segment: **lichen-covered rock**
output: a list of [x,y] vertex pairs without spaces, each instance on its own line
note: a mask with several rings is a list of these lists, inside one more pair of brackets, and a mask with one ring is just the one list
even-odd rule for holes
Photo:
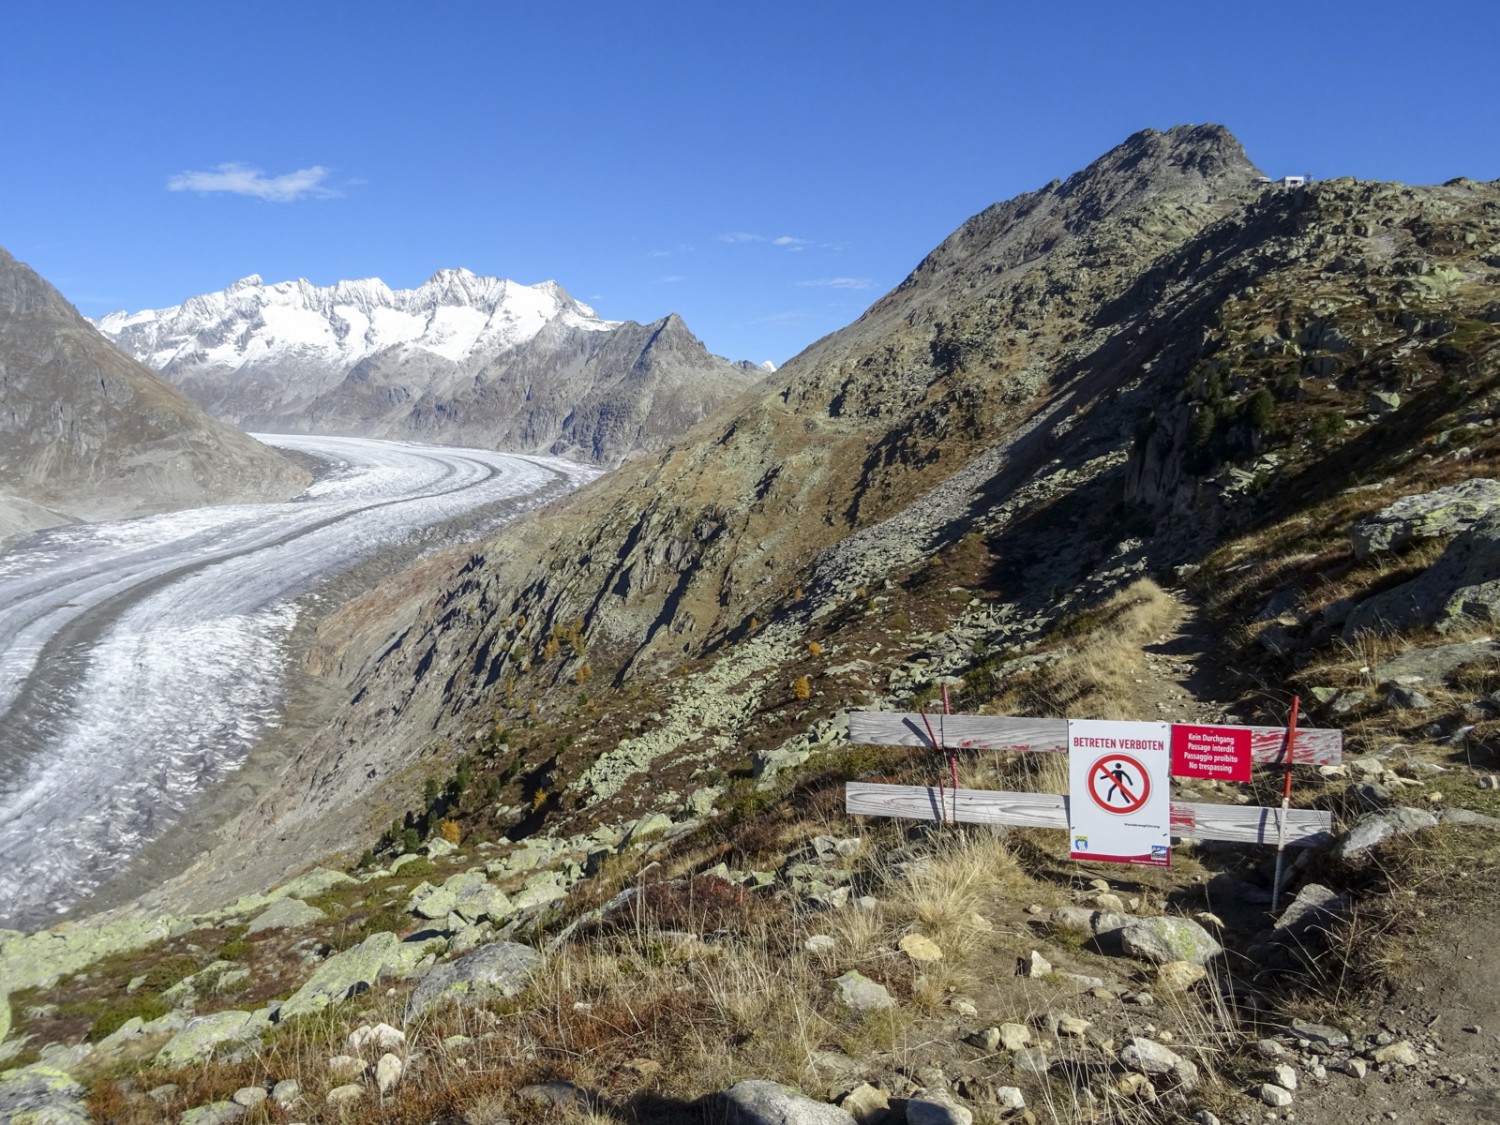
[[64,1071],[43,1062],[5,1072],[0,1078],[0,1121],[31,1125],[89,1125],[90,1118],[84,1105],[84,1088]]
[[159,1063],[169,1066],[179,1066],[209,1058],[222,1045],[241,1042],[256,1038],[271,1024],[266,1010],[252,1012],[230,1010],[193,1019],[166,1043],[156,1057]]
[[394,933],[383,932],[371,935],[358,945],[328,958],[281,1008],[278,1018],[282,1020],[318,1011],[335,1002],[370,988],[383,977],[409,977],[423,955],[420,943],[401,943]]
[[1470,527],[1492,511],[1500,508],[1500,482],[1483,478],[1475,478],[1435,491],[1405,497],[1353,525],[1351,539],[1356,559],[1363,560],[1374,552],[1398,550],[1417,541],[1456,534]]
[[470,998],[481,1000],[497,996],[506,997],[517,995],[525,988],[532,972],[542,961],[542,955],[533,948],[518,943],[502,941],[480,947],[451,962],[437,967],[427,974],[410,997],[403,1017],[409,1022],[440,1001]]
[[491,885],[483,871],[468,871],[452,876],[438,888],[415,892],[408,909],[426,919],[441,919],[455,913],[471,925],[487,917],[497,921],[503,920],[513,909],[510,899],[501,891]]
[[1160,965],[1175,961],[1186,961],[1196,965],[1203,965],[1223,952],[1222,946],[1197,922],[1187,918],[1162,916],[1136,919],[1120,930],[1122,947],[1126,954]]
[[8,991],[50,986],[62,976],[76,972],[109,955],[141,949],[167,938],[179,920],[165,916],[156,919],[120,921],[98,924],[87,921],[63,925],[35,933],[0,930],[0,979]]
[[809,1098],[775,1082],[763,1080],[743,1080],[721,1095],[724,1119],[731,1125],[855,1125],[855,1118],[844,1109]]
[[248,1108],[231,1100],[222,1100],[189,1109],[183,1113],[177,1125],[228,1125],[243,1118]]
[[250,921],[246,933],[253,934],[266,930],[284,928],[296,928],[314,923],[325,918],[324,912],[295,897],[287,897],[272,904]]

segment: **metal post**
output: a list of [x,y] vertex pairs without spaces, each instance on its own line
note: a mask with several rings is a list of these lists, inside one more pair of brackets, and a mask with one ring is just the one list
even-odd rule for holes
[[1278,913],[1284,866],[1285,831],[1292,783],[1293,756],[1300,697],[1294,696],[1291,708],[1285,751],[1285,771],[1283,796],[1277,821],[1278,839],[1273,881],[1271,911],[1273,916]]

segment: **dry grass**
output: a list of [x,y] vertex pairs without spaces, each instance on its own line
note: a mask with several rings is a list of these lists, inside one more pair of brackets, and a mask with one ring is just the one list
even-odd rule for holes
[[994,706],[1009,713],[1080,718],[1155,718],[1145,648],[1176,627],[1183,613],[1178,603],[1150,579],[1141,579],[1096,608],[1084,611],[1062,623],[1053,635],[1060,660],[1018,675],[1002,684]]

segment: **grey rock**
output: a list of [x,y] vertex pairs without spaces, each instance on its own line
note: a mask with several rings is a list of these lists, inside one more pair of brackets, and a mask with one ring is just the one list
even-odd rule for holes
[[1427,624],[1444,633],[1463,622],[1500,622],[1500,511],[1492,511],[1455,539],[1432,566],[1416,578],[1361,602],[1345,623],[1341,635],[1350,641],[1361,631],[1396,632]]
[[270,1100],[281,1109],[288,1110],[294,1107],[300,1101],[300,1084],[294,1079],[284,1079],[275,1084],[270,1093]]
[[842,1108],[808,1098],[785,1086],[767,1080],[743,1080],[721,1095],[723,1114],[728,1125],[855,1125],[856,1119]]
[[1362,815],[1334,844],[1334,854],[1337,858],[1347,859],[1367,851],[1383,841],[1397,835],[1404,835],[1435,826],[1438,819],[1431,813],[1420,809],[1398,806]]
[[851,969],[833,982],[841,1002],[852,1010],[862,1012],[889,1009],[897,1006],[886,987]]
[[517,1089],[516,1096],[520,1101],[543,1108],[571,1108],[586,1109],[590,1108],[593,1100],[584,1089],[569,1081],[563,1080],[554,1080],[530,1085]]
[[1356,559],[1362,560],[1376,552],[1397,550],[1421,540],[1456,534],[1467,529],[1488,513],[1500,507],[1500,482],[1482,478],[1475,478],[1439,490],[1405,497],[1355,524],[1350,534]]
[[228,1100],[214,1102],[187,1110],[179,1119],[178,1125],[227,1125],[244,1117],[247,1112],[246,1106]]
[[192,1020],[166,1043],[156,1057],[159,1063],[169,1066],[181,1066],[208,1058],[220,1047],[257,1039],[270,1024],[269,1016],[263,1011],[251,1012],[230,1010]]
[[1053,972],[1053,965],[1037,951],[1033,949],[1024,964],[1024,975],[1033,979],[1038,979],[1044,977]]
[[1185,1060],[1167,1047],[1148,1038],[1134,1037],[1119,1053],[1119,1063],[1130,1070],[1149,1075],[1162,1075],[1172,1073],[1177,1066]]
[[1461,666],[1474,662],[1500,660],[1500,642],[1492,640],[1409,648],[1374,668],[1372,674],[1377,683],[1408,685],[1419,683],[1438,684],[1445,682]]
[[1181,960],[1203,966],[1223,952],[1223,948],[1198,922],[1185,918],[1164,916],[1138,919],[1126,925],[1121,932],[1121,944],[1126,954],[1158,964]]
[[457,1000],[461,1002],[481,1001],[494,996],[508,997],[517,995],[525,988],[532,972],[542,961],[542,955],[530,946],[502,941],[479,947],[454,961],[439,966],[422,979],[406,1005],[404,1017],[408,1023],[440,1001]]
[[1332,1026],[1293,1019],[1290,1025],[1292,1030],[1298,1037],[1307,1039],[1316,1046],[1326,1050],[1335,1050],[1347,1047],[1350,1043],[1349,1036],[1341,1030]]
[[289,897],[277,900],[249,922],[246,933],[251,934],[271,929],[288,928],[297,928],[322,920],[326,917],[323,911],[296,898]]
[[1500,830],[1500,819],[1470,810],[1459,808],[1444,808],[1438,812],[1437,817],[1441,823],[1486,830],[1492,832]]
[[260,1104],[267,1099],[267,1090],[262,1086],[248,1086],[237,1089],[230,1098],[234,1103],[248,1109]]
[[44,1063],[37,1063],[23,1068],[6,1071],[0,1074],[0,1121],[33,1121],[41,1125],[88,1125],[90,1120],[84,1101],[85,1089],[66,1072]]
[[281,1007],[277,1019],[284,1020],[322,1010],[329,1005],[370,988],[383,978],[397,978],[410,976],[423,956],[420,944],[401,943],[394,934],[381,932],[371,935],[358,945],[328,958],[315,969],[312,975]]
[[1292,1093],[1281,1087],[1272,1083],[1264,1083],[1254,1088],[1250,1093],[1265,1105],[1274,1108],[1284,1108],[1291,1105],[1294,1099]]

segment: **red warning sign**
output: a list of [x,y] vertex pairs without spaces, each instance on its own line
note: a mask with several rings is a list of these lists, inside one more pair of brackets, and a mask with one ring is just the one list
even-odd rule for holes
[[1087,784],[1088,793],[1096,805],[1108,813],[1126,815],[1141,809],[1148,801],[1151,791],[1150,774],[1142,763],[1132,756],[1121,754],[1111,754],[1098,759],[1090,768]]
[[1251,778],[1251,729],[1243,727],[1198,726],[1173,724],[1171,735],[1171,771],[1173,776],[1248,783]]

